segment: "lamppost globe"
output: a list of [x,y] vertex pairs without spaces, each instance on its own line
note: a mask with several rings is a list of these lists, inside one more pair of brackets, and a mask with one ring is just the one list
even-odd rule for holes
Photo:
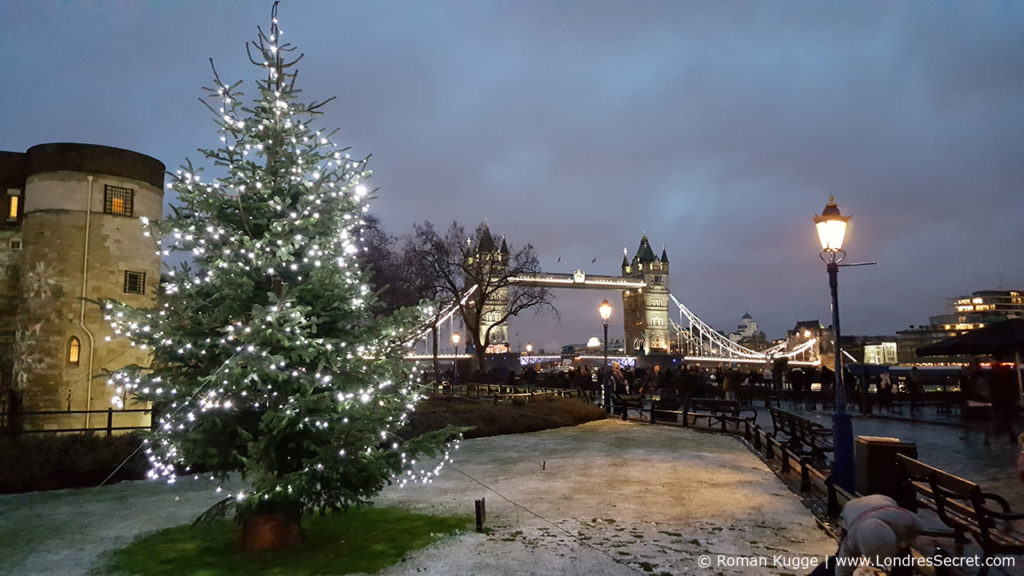
[[528,355],[533,353],[533,347],[532,343],[527,343],[526,347],[526,351]]
[[841,337],[838,302],[837,277],[839,262],[846,258],[843,244],[850,217],[842,215],[831,196],[821,215],[815,215],[814,220],[821,247],[819,256],[826,265],[828,274],[831,299],[833,334],[834,372],[834,399],[833,428],[834,446],[832,472],[833,482],[852,493],[854,474],[853,436],[851,417],[846,410],[846,392],[843,379],[841,349],[840,345]]
[[850,216],[842,216],[832,196],[829,200],[821,214],[814,217],[815,224],[822,252],[836,254],[841,253]]
[[602,319],[603,324],[604,360],[604,369],[602,373],[603,395],[603,402],[606,408],[607,413],[611,413],[612,409],[611,404],[611,390],[609,384],[610,378],[608,372],[608,324],[612,311],[612,306],[605,298],[598,307],[599,314]]
[[[454,347],[453,366],[453,387],[457,384],[458,372],[458,367],[457,363],[458,359],[458,346],[461,340],[460,332],[456,331],[452,333],[451,338]],[[453,393],[454,395],[454,388]]]

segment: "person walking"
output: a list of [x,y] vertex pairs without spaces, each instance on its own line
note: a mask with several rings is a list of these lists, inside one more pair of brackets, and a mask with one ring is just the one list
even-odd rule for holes
[[792,390],[792,400],[793,408],[797,408],[799,404],[803,401],[803,393],[805,386],[805,372],[799,368],[795,368],[790,371],[788,381],[789,379]]
[[1018,456],[1017,467],[1018,476],[1021,481],[1024,482],[1024,434],[1021,434],[1018,438],[1018,443],[1020,450],[1020,452]]
[[888,369],[881,374],[878,386],[879,402],[879,409],[880,411],[884,409],[887,413],[892,414],[893,406],[893,386]]
[[991,396],[993,416],[992,427],[992,435],[995,436],[1001,433],[1005,432],[1011,444],[1016,444],[1017,436],[1014,430],[1014,421],[1016,417],[1019,399],[1017,383],[1011,370],[1000,363],[995,363],[992,370],[991,387]]
[[723,372],[722,388],[725,399],[731,401],[737,401],[737,390],[740,384],[739,379],[739,373],[731,367]]
[[921,400],[922,388],[919,371],[915,365],[911,370],[908,380],[908,384],[910,399],[910,412],[911,418],[913,418]]

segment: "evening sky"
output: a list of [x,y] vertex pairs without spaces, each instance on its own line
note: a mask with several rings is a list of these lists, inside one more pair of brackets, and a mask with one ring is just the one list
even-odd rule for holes
[[[669,252],[672,292],[707,322],[729,332],[748,311],[771,338],[781,336],[799,320],[830,321],[827,282],[811,221],[833,194],[842,212],[854,216],[847,244],[850,262],[877,260],[877,266],[841,270],[840,295],[844,334],[890,334],[949,310],[947,298],[983,289],[1024,289],[1024,155],[1024,2],[561,2],[411,1],[407,2],[283,2],[279,12],[284,37],[306,54],[299,79],[308,100],[336,96],[321,125],[341,130],[334,140],[372,158],[378,197],[372,208],[392,234],[407,232],[415,221],[431,220],[443,228],[455,218],[469,228],[485,220],[513,246],[533,243],[544,270],[618,274],[625,246],[631,258],[645,232],[656,252]],[[0,150],[19,151],[46,142],[87,142],[136,150],[175,167],[218,141],[209,115],[197,100],[210,81],[209,57],[224,79],[246,79],[250,95],[256,70],[247,64],[243,45],[269,18],[270,2],[200,1],[0,2]],[[603,297],[622,307],[615,293],[560,291],[561,323],[527,314],[509,329],[513,346],[582,342],[601,330],[596,308]],[[615,311],[611,331],[621,335],[621,316]]]

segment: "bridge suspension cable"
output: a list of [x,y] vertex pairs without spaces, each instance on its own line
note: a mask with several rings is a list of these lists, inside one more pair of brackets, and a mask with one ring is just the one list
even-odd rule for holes
[[731,340],[706,324],[683,304],[670,292],[670,297],[680,311],[680,318],[679,327],[681,328],[685,318],[688,324],[691,344],[696,341],[701,353],[717,354],[722,357],[730,359],[759,360],[766,360],[767,358],[764,352],[759,352],[745,347]]
[[[696,354],[689,354],[688,357],[715,360],[748,362],[752,361],[767,362],[777,358],[794,358],[802,354],[814,352],[817,339],[811,339],[787,351],[788,342],[782,342],[764,351],[756,351],[738,344],[709,326],[685,306],[680,300],[670,293],[671,301],[679,308],[680,318],[678,325],[670,319],[671,324],[681,334],[685,334],[688,342]],[[689,326],[689,329],[683,327],[684,319]]]
[[436,321],[431,321],[420,327],[414,333],[406,342],[407,347],[414,347],[418,341],[426,338],[435,328],[440,330],[443,324],[452,319],[461,306],[463,306],[469,298],[477,289],[479,285],[473,285],[464,291],[460,299],[454,300],[445,307],[439,314]]

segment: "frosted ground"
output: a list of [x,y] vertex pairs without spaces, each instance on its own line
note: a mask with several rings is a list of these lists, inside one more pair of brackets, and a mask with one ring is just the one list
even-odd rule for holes
[[[412,554],[382,574],[537,574],[625,575],[630,574],[808,574],[806,566],[835,550],[837,544],[817,527],[812,516],[764,464],[734,437],[665,427],[605,420],[570,428],[465,441],[439,479],[427,486],[386,489],[378,501],[423,512],[474,514],[474,500],[486,498],[487,520],[485,534],[469,531]],[[151,482],[133,482],[100,488],[0,496],[0,574],[37,575],[84,575],[102,551],[122,546],[141,533],[189,522],[219,497],[205,481],[183,480],[172,486]],[[751,568],[751,561],[768,565]]]

